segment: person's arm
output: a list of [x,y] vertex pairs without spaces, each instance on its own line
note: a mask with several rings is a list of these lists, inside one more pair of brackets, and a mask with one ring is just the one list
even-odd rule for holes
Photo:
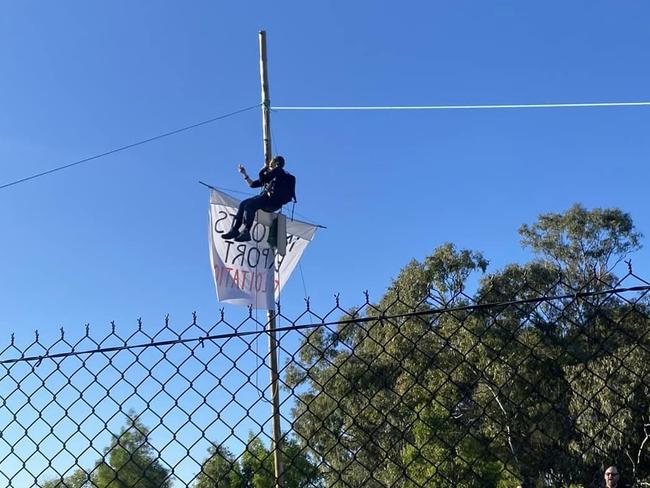
[[261,186],[261,182],[260,184],[258,180],[252,180],[247,173],[247,172],[244,166],[240,164],[238,167],[239,172],[243,175],[244,179],[248,185],[249,187],[253,188]]

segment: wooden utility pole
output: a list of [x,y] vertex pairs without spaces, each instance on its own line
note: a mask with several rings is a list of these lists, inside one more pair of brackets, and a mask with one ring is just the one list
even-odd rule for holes
[[270,123],[270,102],[268,78],[267,63],[266,32],[260,30],[259,35],[260,67],[260,76],[262,91],[262,118],[263,138],[265,163],[268,167],[272,157]]
[[[278,360],[276,332],[276,315],[273,309],[267,311],[267,323],[269,339],[269,356],[272,402],[273,454],[274,458],[275,488],[283,488],[284,468],[280,449],[281,441],[279,388]],[[260,75],[262,90],[262,123],[265,166],[269,166],[271,159],[270,103],[267,64],[266,32],[260,30],[259,35],[260,67]]]

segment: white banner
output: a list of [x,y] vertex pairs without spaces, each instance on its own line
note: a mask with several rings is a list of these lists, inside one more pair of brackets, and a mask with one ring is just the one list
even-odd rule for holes
[[267,242],[271,225],[277,215],[258,211],[255,222],[251,230],[252,241],[242,243],[224,239],[220,236],[229,231],[240,202],[226,194],[212,189],[209,212],[209,232],[210,254],[214,280],[218,298],[221,302],[252,307],[258,309],[275,310],[275,304],[284,285],[289,278],[308,244],[313,239],[317,226],[293,220],[286,220],[286,254],[282,256]]

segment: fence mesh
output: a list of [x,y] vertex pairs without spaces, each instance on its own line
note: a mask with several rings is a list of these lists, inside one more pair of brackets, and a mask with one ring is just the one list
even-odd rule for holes
[[[594,278],[576,289],[562,277],[542,280],[525,276],[485,286],[477,296],[421,290],[390,290],[378,304],[367,299],[361,306],[346,309],[339,303],[322,315],[308,307],[299,317],[277,316],[282,388],[280,398],[282,440],[278,447],[284,467],[282,487],[423,487],[601,486],[605,466],[616,464],[625,483],[650,487],[650,326],[650,284],[631,273],[616,282]],[[196,318],[181,331],[167,321],[154,334],[141,324],[126,333],[114,326],[102,337],[93,336],[89,328],[75,340],[61,332],[59,339],[48,345],[38,337],[24,347],[11,342],[0,354],[0,485],[11,487],[198,487],[268,487],[275,486],[266,324],[251,314],[234,324],[223,318],[210,327],[202,327]]]

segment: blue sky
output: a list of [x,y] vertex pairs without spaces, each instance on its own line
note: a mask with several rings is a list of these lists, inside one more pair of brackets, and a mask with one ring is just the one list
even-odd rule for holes
[[[258,103],[260,99],[257,32],[264,28],[268,34],[271,104],[275,105],[418,105],[649,101],[650,3],[602,1],[492,2],[468,1],[174,2],[120,1],[0,2],[0,184]],[[287,158],[287,168],[299,178],[297,215],[325,226],[303,256],[304,287],[298,270],[282,295],[287,310],[302,310],[306,290],[317,311],[329,311],[338,292],[345,307],[361,303],[365,289],[376,299],[411,258],[422,259],[444,241],[485,253],[493,272],[508,263],[530,259],[520,246],[517,229],[543,212],[562,211],[578,201],[587,207],[618,207],[630,213],[641,232],[650,235],[650,217],[647,203],[650,107],[616,108],[403,112],[273,112],[272,119],[274,150]],[[15,331],[17,344],[28,344],[38,328],[44,343],[55,340],[60,326],[73,336],[83,335],[85,322],[102,337],[112,320],[127,334],[142,316],[146,330],[157,331],[167,313],[180,330],[190,323],[194,309],[203,325],[217,322],[219,310],[210,273],[207,239],[207,190],[196,182],[202,180],[221,187],[246,190],[234,167],[241,161],[253,172],[262,162],[261,116],[256,110],[0,191],[0,218],[3,228],[0,286],[0,347]],[[638,274],[650,277],[647,249],[633,257]],[[226,315],[238,320],[244,311],[226,305]]]
[[[362,105],[479,104],[649,100],[647,2],[406,2],[398,4],[371,2],[120,2],[3,2],[0,20],[0,155],[3,183],[260,102],[257,31],[268,31],[271,100],[274,105]],[[377,297],[408,260],[423,257],[444,241],[485,252],[494,270],[510,261],[527,259],[518,243],[517,227],[543,212],[560,211],[579,201],[588,207],[617,206],[631,213],[641,232],[650,233],[647,196],[650,108],[621,108],[429,112],[279,112],[272,114],[273,144],[299,179],[299,215],[327,226],[306,252],[302,265],[308,295],[327,308],[336,292],[354,304],[366,288]],[[200,179],[222,187],[245,190],[234,165],[244,161],[252,172],[262,159],[260,114],[257,110],[0,191],[3,269],[0,285],[0,329],[21,337],[62,327],[72,333],[86,323],[103,328],[111,319],[129,327],[140,316],[157,326],[165,314],[186,322],[194,309],[205,322],[219,311],[210,277],[206,238],[207,190],[196,183]],[[284,303],[301,303],[305,294],[298,274],[285,290]],[[642,267],[643,253],[634,260]]]

